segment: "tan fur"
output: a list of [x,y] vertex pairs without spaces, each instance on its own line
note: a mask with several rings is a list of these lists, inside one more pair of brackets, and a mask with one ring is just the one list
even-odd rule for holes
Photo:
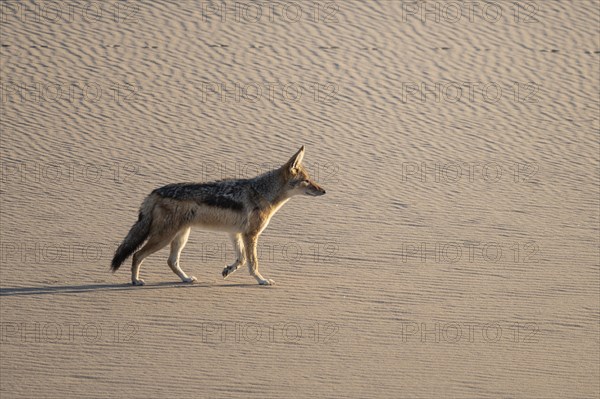
[[304,146],[286,163],[280,168],[252,179],[242,180],[234,180],[203,184],[184,184],[167,186],[156,190],[145,199],[140,209],[140,218],[116,252],[113,262],[113,271],[117,270],[121,263],[138,244],[146,240],[145,245],[133,255],[132,270],[132,282],[135,286],[144,284],[139,275],[141,264],[146,257],[170,244],[171,250],[168,260],[169,268],[185,282],[197,281],[195,277],[188,277],[179,266],[180,254],[187,241],[192,227],[229,232],[236,254],[236,260],[222,271],[224,279],[247,262],[250,274],[261,284],[266,285],[274,284],[272,280],[265,279],[258,271],[257,246],[258,237],[267,226],[271,218],[292,196],[303,194],[314,196],[322,195],[326,192],[309,178],[308,174],[301,164],[304,153]]

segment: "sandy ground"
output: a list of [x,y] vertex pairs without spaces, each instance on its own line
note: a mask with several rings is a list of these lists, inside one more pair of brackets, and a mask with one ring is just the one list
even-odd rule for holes
[[[596,1],[477,2],[474,9],[462,2],[342,1],[329,2],[219,3],[162,1],[154,2],[3,2],[1,36],[2,118],[0,395],[4,398],[318,397],[487,398],[596,398],[600,393],[599,342],[599,13]],[[107,270],[113,251],[137,217],[137,208],[148,191],[165,183],[251,176],[283,162],[304,143],[307,168],[329,193],[321,198],[294,198],[273,219],[260,241],[261,271],[278,285],[259,288],[244,269],[223,282],[220,270],[234,258],[226,235],[195,230],[182,256],[182,268],[200,279],[197,285],[182,285],[166,266],[166,249],[147,259],[141,272],[148,286],[131,288],[127,266],[113,275]]]

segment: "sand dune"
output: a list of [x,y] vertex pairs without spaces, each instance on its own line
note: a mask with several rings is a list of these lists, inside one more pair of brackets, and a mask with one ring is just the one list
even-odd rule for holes
[[[216,397],[591,398],[600,395],[599,331],[599,86],[598,7],[594,1],[478,2],[473,10],[463,2],[356,0],[329,2],[237,3],[161,2],[11,2],[2,4],[1,55],[1,320],[0,393],[3,398],[87,397]],[[171,182],[248,177],[283,162],[302,145],[307,145],[306,167],[328,191],[324,198],[294,198],[275,216],[260,240],[261,272],[278,283],[273,287],[258,287],[243,269],[223,282],[220,270],[233,256],[227,236],[195,229],[183,254],[182,267],[201,281],[196,285],[180,285],[166,265],[166,249],[147,259],[141,272],[148,286],[131,288],[127,268],[113,275],[107,271],[114,249],[137,217],[137,207],[151,189]]]

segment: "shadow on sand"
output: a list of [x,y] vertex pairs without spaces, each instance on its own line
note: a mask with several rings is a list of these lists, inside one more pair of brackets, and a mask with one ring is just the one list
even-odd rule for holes
[[153,283],[142,286],[133,286],[129,283],[121,284],[112,284],[108,283],[96,284],[70,285],[54,286],[21,287],[10,288],[0,288],[0,296],[31,295],[59,294],[78,293],[106,291],[137,290],[180,288],[225,288],[229,287],[258,288],[264,288],[256,284],[225,284],[197,283],[192,284],[177,282],[161,282],[157,283]]

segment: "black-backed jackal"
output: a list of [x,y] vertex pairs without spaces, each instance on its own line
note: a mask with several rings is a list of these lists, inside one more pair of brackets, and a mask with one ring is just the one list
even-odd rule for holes
[[[143,285],[144,281],[139,278],[140,267],[146,257],[171,243],[171,248],[167,263],[173,272],[179,276],[183,282],[193,282],[197,279],[184,273],[179,264],[179,258],[189,236],[191,227],[195,226],[228,232],[236,253],[236,261],[223,269],[222,276],[225,278],[247,262],[251,275],[262,285],[275,284],[272,280],[264,278],[258,271],[257,248],[258,237],[267,226],[272,216],[294,195],[319,196],[325,194],[325,190],[311,180],[301,163],[304,155],[304,145],[290,160],[281,167],[250,179],[229,179],[207,183],[184,183],[170,184],[154,190],[143,202],[140,208],[138,219],[116,251],[110,267],[114,273],[132,253],[132,285]],[[144,246],[135,252],[145,242]]]

